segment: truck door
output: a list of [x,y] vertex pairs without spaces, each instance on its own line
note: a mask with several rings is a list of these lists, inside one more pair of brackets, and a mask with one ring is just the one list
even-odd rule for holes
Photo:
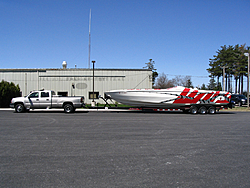
[[40,103],[40,108],[44,108],[51,107],[51,99],[50,92],[48,91],[43,91],[41,92]]
[[34,108],[39,108],[40,104],[39,99],[39,92],[34,92],[30,94],[25,101],[26,104],[27,102],[27,107]]

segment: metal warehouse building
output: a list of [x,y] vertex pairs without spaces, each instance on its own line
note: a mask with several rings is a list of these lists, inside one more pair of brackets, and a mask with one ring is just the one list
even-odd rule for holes
[[[5,81],[12,82],[19,85],[21,92],[22,96],[25,96],[34,90],[46,89],[47,90],[52,90],[56,92],[56,94],[66,96],[85,96],[85,103],[90,104],[92,100],[93,94],[93,69],[79,69],[81,68],[69,69],[65,67],[64,68],[54,69],[0,69],[0,79]],[[147,69],[94,69],[94,98],[97,103],[103,103],[102,99],[98,99],[98,95],[104,96],[105,91],[120,89],[133,89],[152,88],[152,71]]]

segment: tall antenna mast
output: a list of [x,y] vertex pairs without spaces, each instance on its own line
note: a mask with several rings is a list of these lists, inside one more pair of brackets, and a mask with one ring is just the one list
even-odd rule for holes
[[90,58],[91,44],[91,31],[90,33],[91,29],[91,10],[90,8],[89,21],[89,48],[88,61],[88,67],[90,70]]

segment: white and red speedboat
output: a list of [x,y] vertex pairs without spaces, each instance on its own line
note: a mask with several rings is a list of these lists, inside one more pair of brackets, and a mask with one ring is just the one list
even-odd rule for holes
[[203,90],[188,88],[180,86],[177,86],[172,88],[166,89],[134,89],[116,90],[112,90],[104,93],[113,99],[118,102],[123,104],[128,105],[135,107],[161,108],[182,108],[184,109],[195,108],[196,112],[200,111],[201,106],[206,113],[208,109],[212,107],[212,111],[216,109],[216,107],[227,106],[230,104],[231,95],[230,92],[219,91]]

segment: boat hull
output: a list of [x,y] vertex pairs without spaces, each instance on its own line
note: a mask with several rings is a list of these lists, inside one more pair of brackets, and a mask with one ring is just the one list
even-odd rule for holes
[[186,88],[181,86],[171,88],[167,89],[143,89],[121,90],[113,90],[104,93],[109,96],[116,101],[123,104],[138,107],[166,108],[175,107],[195,105],[217,105],[219,106],[224,105],[228,105],[230,102],[231,94],[228,92],[217,91],[203,90],[199,90],[190,88]]

